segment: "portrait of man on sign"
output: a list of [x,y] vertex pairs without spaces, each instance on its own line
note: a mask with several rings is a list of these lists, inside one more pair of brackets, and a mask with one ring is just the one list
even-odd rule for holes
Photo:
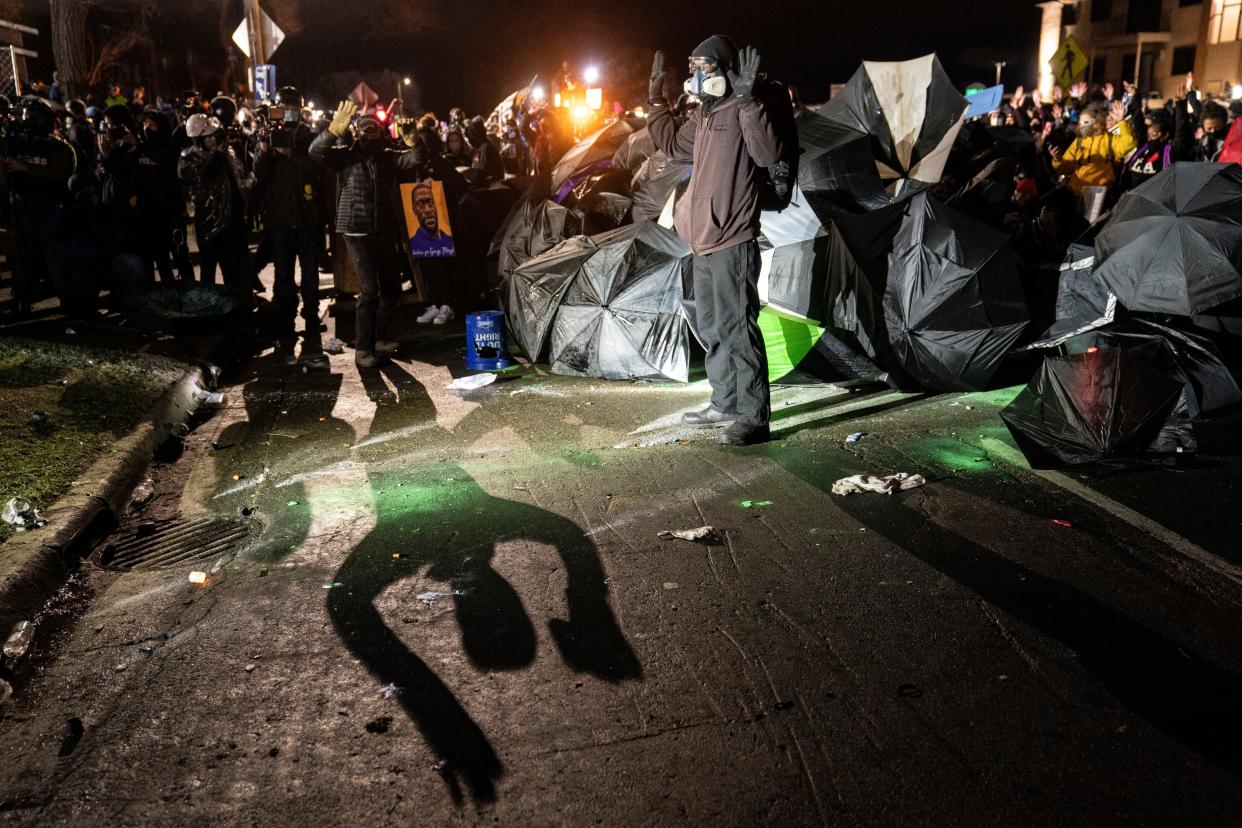
[[415,258],[431,258],[450,257],[456,255],[442,182],[430,180],[420,182],[401,185],[402,200],[405,210],[407,231],[411,256]]

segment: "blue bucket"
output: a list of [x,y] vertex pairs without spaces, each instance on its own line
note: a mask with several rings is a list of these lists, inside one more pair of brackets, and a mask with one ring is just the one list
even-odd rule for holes
[[471,371],[493,371],[507,369],[513,365],[508,355],[508,348],[505,333],[505,315],[503,311],[495,310],[469,314],[466,319],[466,333],[467,341],[466,366]]

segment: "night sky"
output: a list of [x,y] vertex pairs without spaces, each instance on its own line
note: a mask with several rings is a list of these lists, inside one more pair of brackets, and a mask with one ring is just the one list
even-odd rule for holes
[[[275,55],[279,81],[299,84],[311,95],[324,99],[343,96],[353,72],[374,74],[383,69],[416,78],[422,105],[442,111],[457,103],[473,113],[486,110],[537,73],[551,73],[565,57],[577,68],[592,63],[601,67],[611,96],[629,104],[641,97],[652,51],[658,47],[670,54],[672,71],[681,71],[681,59],[708,34],[721,33],[762,50],[767,72],[800,88],[807,101],[824,100],[830,83],[846,81],[862,59],[905,59],[936,50],[957,84],[993,81],[992,60],[1009,60],[1005,83],[1033,82],[1039,13],[1032,0],[939,3],[928,0],[882,0],[839,2],[706,0],[696,4],[663,0],[538,0],[530,3],[481,0],[269,0],[263,5],[290,36]],[[224,62],[227,32],[241,19],[240,0],[194,3],[190,13],[183,0],[159,0],[163,14],[157,25],[179,40],[191,37],[202,59]],[[32,1],[27,19],[38,26],[47,4]]]

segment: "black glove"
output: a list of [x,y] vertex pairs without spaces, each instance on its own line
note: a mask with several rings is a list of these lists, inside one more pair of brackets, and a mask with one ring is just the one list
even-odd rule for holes
[[739,58],[739,68],[736,73],[731,70],[728,71],[728,78],[737,98],[744,101],[752,98],[759,71],[760,61],[760,55],[754,47],[747,47],[741,50]]
[[649,103],[666,103],[664,89],[666,80],[665,57],[663,51],[656,51],[653,61],[649,86]]

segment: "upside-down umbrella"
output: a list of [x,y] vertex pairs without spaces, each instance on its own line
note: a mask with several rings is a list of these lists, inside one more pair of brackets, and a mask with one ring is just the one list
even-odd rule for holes
[[1180,315],[1202,314],[1242,295],[1242,168],[1232,164],[1177,163],[1123,196],[1096,240],[1096,274],[1128,310]]
[[841,92],[832,98],[820,111],[824,117],[852,131],[870,136],[876,169],[891,196],[900,196],[907,190],[937,183],[940,179],[969,104],[955,87],[935,54],[903,62],[864,62]]
[[938,390],[977,390],[985,387],[1007,352],[1030,321],[1013,251],[1005,235],[955,211],[922,192],[910,201],[903,222],[894,240],[884,298],[884,314],[890,345],[902,371],[922,386]]
[[1031,382],[1000,415],[1033,468],[1165,459],[1196,451],[1197,446],[1190,420],[1187,393],[1168,343],[1158,337],[1140,342],[1115,341],[1094,346],[1073,354],[1048,356]]
[[593,248],[586,257],[571,264],[572,277],[556,311],[551,333],[550,361],[553,372],[604,378],[687,381],[689,376],[688,327],[682,309],[684,271],[690,251],[675,233],[651,221],[638,225],[630,225],[588,240]]

